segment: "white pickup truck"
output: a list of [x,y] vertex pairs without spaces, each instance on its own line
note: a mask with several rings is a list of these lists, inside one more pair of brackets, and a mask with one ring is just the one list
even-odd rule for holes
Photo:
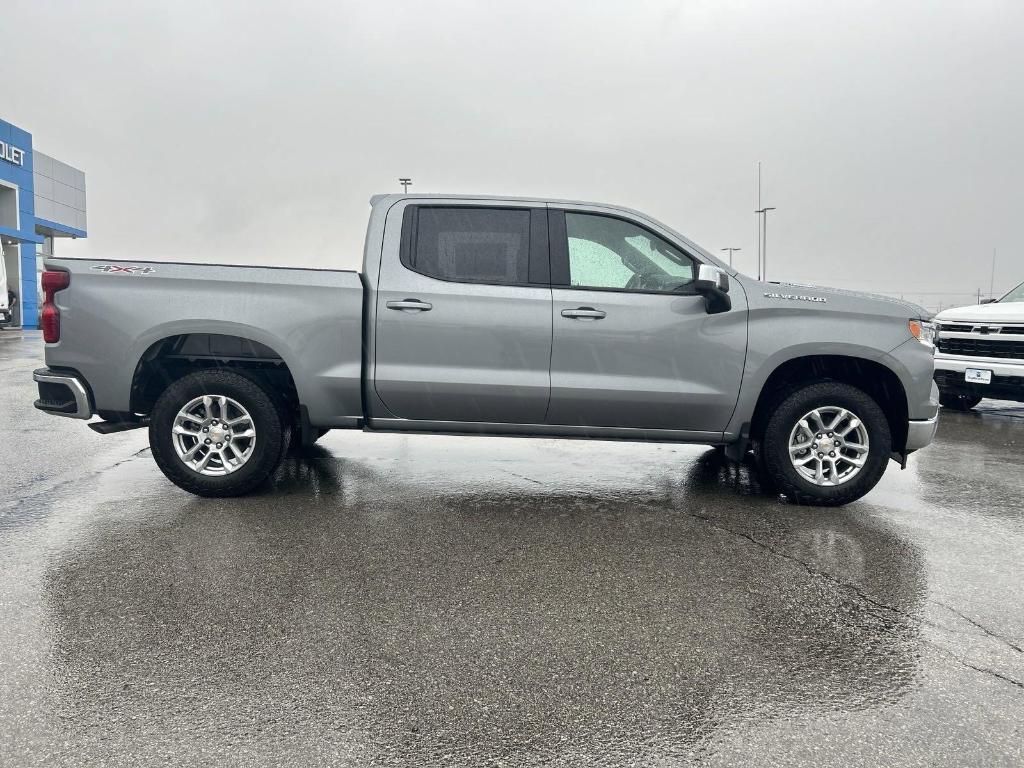
[[13,317],[13,309],[10,305],[9,290],[5,263],[1,254],[0,257],[0,328],[11,325]]
[[933,319],[939,326],[935,371],[935,379],[940,391],[940,402],[945,407],[963,411],[970,410],[985,398],[1024,402],[1024,282],[998,300],[978,305],[947,309]]

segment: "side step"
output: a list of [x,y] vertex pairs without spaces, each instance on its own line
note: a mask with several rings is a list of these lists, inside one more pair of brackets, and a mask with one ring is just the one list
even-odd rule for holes
[[122,421],[110,422],[112,421],[104,421],[92,422],[87,425],[96,432],[104,435],[146,427],[149,425],[149,417],[144,417],[138,420]]

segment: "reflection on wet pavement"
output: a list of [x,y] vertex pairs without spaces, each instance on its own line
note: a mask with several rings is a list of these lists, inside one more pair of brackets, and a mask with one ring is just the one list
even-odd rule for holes
[[[1024,435],[1024,407],[1001,403],[976,414],[944,414],[938,442],[901,473],[894,464],[875,493],[841,510],[797,508],[762,492],[748,467],[724,463],[715,451],[687,446],[331,433],[306,457],[289,460],[264,494],[237,500],[196,500],[165,482],[148,456],[142,431],[101,438],[76,423],[25,412],[32,390],[20,380],[0,397],[13,437],[47,432],[61,436],[31,463],[7,446],[0,458],[34,477],[7,478],[0,510],[0,644],[0,760],[20,765],[108,762],[461,765],[498,764],[910,764],[1020,761],[1024,703],[1024,610],[1019,599],[1022,557],[1020,441]],[[0,345],[0,367],[24,377],[35,351],[26,343]]]

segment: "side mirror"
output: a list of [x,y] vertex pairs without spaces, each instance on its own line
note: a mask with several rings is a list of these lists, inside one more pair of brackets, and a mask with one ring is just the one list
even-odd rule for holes
[[709,314],[724,312],[731,309],[731,300],[728,295],[729,287],[729,279],[727,274],[721,269],[712,265],[701,264],[698,269],[698,274],[692,285],[694,291],[704,296],[705,300],[706,310]]
[[981,304],[984,305],[986,304],[997,303],[999,299],[993,298],[982,299]]

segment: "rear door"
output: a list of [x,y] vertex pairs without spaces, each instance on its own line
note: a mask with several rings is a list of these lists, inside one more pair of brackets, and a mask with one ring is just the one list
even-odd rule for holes
[[471,204],[408,204],[402,214],[400,257],[383,253],[376,303],[374,387],[378,396],[394,417],[413,420],[502,423],[542,423],[548,405],[552,323],[546,211],[543,205],[485,202]]
[[581,210],[550,211],[553,310],[552,387],[547,423],[563,425],[716,432],[725,429],[737,401],[746,348],[746,305],[741,289],[730,293],[734,308],[721,314],[707,314],[703,297],[687,292],[686,284],[696,275],[697,258],[641,222],[621,216]]

